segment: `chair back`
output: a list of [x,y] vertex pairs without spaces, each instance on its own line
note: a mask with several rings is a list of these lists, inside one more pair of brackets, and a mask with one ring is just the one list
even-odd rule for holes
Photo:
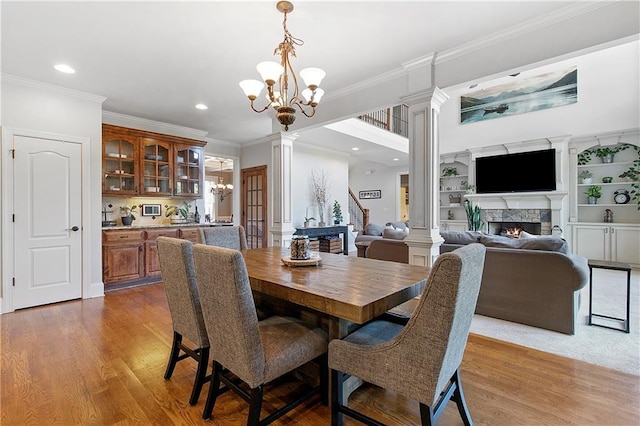
[[244,250],[248,248],[245,230],[243,226],[237,225],[239,226],[225,226],[203,227],[202,231],[203,244],[227,248],[235,250]]
[[174,331],[189,339],[199,347],[209,347],[209,342],[202,314],[198,290],[196,283],[194,262],[193,257],[192,243],[188,240],[166,237],[157,237],[157,245],[163,282],[173,325]]
[[[435,402],[461,363],[477,301],[483,272],[486,249],[482,244],[468,244],[450,253],[440,254],[432,268],[424,292],[410,320],[396,339],[399,345],[405,346],[406,353],[412,353],[415,360],[408,363],[416,370],[408,373],[404,380],[412,381],[411,377],[415,377],[415,382],[403,384],[409,388],[414,387],[413,397],[428,405]],[[428,347],[428,359],[424,359],[425,347]]]
[[265,366],[265,357],[260,336],[256,311],[247,271],[243,256],[238,250],[198,244],[193,247],[197,281],[205,324],[212,343],[212,358],[224,366],[245,382],[253,387],[263,382]]

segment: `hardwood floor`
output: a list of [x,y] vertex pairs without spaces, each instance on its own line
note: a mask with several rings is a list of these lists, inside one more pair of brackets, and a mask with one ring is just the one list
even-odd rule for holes
[[[171,321],[162,285],[154,284],[111,292],[103,298],[62,303],[18,311],[0,316],[1,330],[0,425],[103,425],[120,424],[187,425],[196,424],[237,425],[246,423],[248,405],[234,394],[229,392],[220,397],[215,408],[213,421],[206,422],[200,419],[208,384],[195,407],[188,404],[196,364],[190,360],[179,363],[171,380],[165,381],[163,377],[172,337]],[[638,425],[640,421],[640,377],[549,354],[472,334],[466,349],[461,376],[469,408],[476,425]],[[349,403],[391,425],[419,424],[418,403],[366,384],[352,395]],[[274,424],[329,425],[329,408],[319,404],[299,408]],[[285,393],[297,384],[293,378],[288,385],[275,390],[267,389],[265,409],[269,410],[280,403]],[[460,425],[461,421],[454,404],[450,403],[437,425]]]

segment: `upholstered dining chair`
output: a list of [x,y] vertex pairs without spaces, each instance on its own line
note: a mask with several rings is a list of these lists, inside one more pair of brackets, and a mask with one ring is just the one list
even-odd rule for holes
[[[173,325],[173,342],[167,367],[164,376],[166,380],[170,379],[178,361],[191,358],[197,362],[197,371],[189,403],[193,405],[197,403],[202,387],[211,377],[206,374],[208,369],[210,348],[209,341],[203,320],[195,277],[195,269],[193,259],[192,243],[187,240],[168,237],[158,237],[157,242],[162,278]],[[190,340],[194,347],[183,342],[183,338]]]
[[[197,281],[204,319],[212,347],[213,375],[203,414],[204,419],[211,418],[217,395],[216,391],[221,381],[250,403],[247,425],[265,425],[288,412],[320,391],[323,402],[327,403],[327,378],[326,355],[328,339],[325,331],[309,326],[297,319],[279,316],[274,316],[258,321],[244,258],[239,251],[220,247],[197,244],[193,247]],[[264,385],[313,360],[319,364],[320,384],[290,403],[260,420]],[[228,377],[228,371],[248,385],[250,392],[245,391],[236,381]]]
[[381,425],[377,421],[347,406],[343,400],[342,384],[346,373],[419,402],[422,425],[433,425],[450,399],[455,401],[464,424],[469,426],[472,422],[465,400],[460,379],[459,370],[478,296],[483,271],[486,248],[480,244],[471,244],[449,253],[440,255],[432,267],[427,283],[415,311],[405,326],[390,321],[376,320],[367,324],[341,340],[335,339],[330,342],[328,359],[331,376],[332,425],[341,425],[345,414],[369,425]]
[[236,226],[225,226],[201,227],[201,241],[205,244],[237,250],[243,250],[248,248],[245,230],[243,226],[240,225]]

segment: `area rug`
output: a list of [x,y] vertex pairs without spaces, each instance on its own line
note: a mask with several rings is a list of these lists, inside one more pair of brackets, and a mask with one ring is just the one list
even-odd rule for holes
[[[475,315],[471,327],[471,332],[543,351],[587,362],[640,376],[640,271],[634,270],[631,277],[630,333],[588,325],[589,301],[589,284],[581,290],[581,302],[577,332],[572,336],[479,315]],[[603,315],[621,318],[625,316],[626,272],[594,269],[593,274],[594,297],[593,302],[593,312]],[[616,322],[609,325],[616,326]]]

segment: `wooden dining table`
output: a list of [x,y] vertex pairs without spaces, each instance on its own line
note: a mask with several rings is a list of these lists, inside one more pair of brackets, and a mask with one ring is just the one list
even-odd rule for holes
[[278,247],[247,249],[242,251],[253,292],[300,307],[304,311],[317,313],[322,322],[326,322],[330,339],[344,337],[357,325],[366,323],[394,307],[422,293],[429,271],[426,267],[323,252],[319,253],[320,261],[317,266],[287,266],[281,260],[291,254],[289,249]]

